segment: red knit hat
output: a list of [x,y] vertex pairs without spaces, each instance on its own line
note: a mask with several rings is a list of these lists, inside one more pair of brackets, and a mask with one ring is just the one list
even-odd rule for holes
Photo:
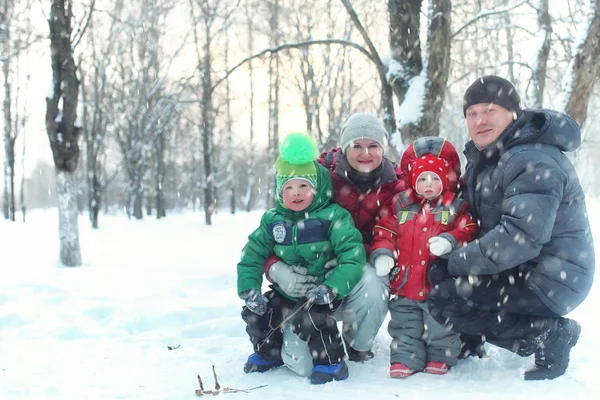
[[431,154],[424,154],[424,155],[414,160],[409,167],[411,183],[412,188],[416,191],[416,184],[420,175],[425,172],[432,172],[439,176],[442,184],[442,188],[441,193],[445,192],[448,188],[449,183],[448,176],[448,162],[440,157],[437,157]]

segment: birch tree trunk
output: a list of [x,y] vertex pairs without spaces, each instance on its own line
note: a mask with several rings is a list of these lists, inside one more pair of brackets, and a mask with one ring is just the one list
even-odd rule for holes
[[68,0],[52,0],[49,21],[52,69],[53,75],[51,91],[46,98],[46,115],[45,119],[46,127],[57,175],[57,187],[59,223],[60,261],[66,266],[76,266],[81,265],[81,256],[79,240],[77,202],[75,180],[75,173],[79,157],[79,147],[78,140],[82,129],[75,126],[79,88],[79,82],[77,78],[71,39],[72,2]]
[[564,110],[569,115],[581,126],[586,122],[588,105],[592,94],[593,88],[599,77],[600,72],[598,66],[600,62],[600,0],[588,0],[587,26],[582,27],[588,31],[582,33],[582,41],[576,44],[572,55],[572,59],[564,79],[562,83],[563,91],[566,95]]
[[12,103],[11,86],[11,64],[12,56],[10,28],[12,16],[11,15],[12,5],[10,0],[4,0],[0,12],[0,58],[2,58],[2,68],[4,88],[3,112],[4,126],[4,177],[3,200],[3,210],[5,219],[15,221],[15,202],[14,177],[15,155],[15,134],[13,130],[11,110]]
[[[255,182],[254,157],[254,89],[253,64],[251,59],[248,64],[249,72],[249,107],[250,119],[248,153],[247,164],[248,184],[245,199],[244,207],[247,212],[251,211],[253,199],[253,189]],[[248,47],[249,53],[253,55],[253,17],[251,13],[247,11]]]
[[552,25],[549,10],[548,0],[538,0],[537,7],[537,16],[539,31],[537,34],[538,45],[537,52],[531,66],[532,74],[532,81],[527,92],[527,106],[530,108],[541,108],[543,104],[543,100],[547,71],[547,67],[551,46]]

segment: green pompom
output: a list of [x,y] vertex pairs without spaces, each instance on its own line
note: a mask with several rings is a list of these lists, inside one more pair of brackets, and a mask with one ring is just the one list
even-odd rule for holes
[[309,135],[301,133],[290,133],[281,144],[279,149],[282,159],[291,164],[299,165],[308,163],[315,160],[318,155],[318,151],[316,141]]

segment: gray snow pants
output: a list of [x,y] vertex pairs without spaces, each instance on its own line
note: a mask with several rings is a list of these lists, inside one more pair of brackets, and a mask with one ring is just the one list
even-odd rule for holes
[[459,334],[452,332],[434,320],[431,316],[427,307],[427,302],[422,302],[396,296],[389,301],[389,307],[391,318],[388,327],[388,331],[392,338],[390,347],[391,353],[391,363],[401,363],[415,371],[422,371],[428,361],[436,361],[443,362],[451,366],[457,363],[461,345]]
[[[389,276],[381,277],[377,276],[373,267],[367,263],[361,279],[344,300],[334,316],[339,321],[343,321],[342,335],[347,342],[351,344],[353,348],[359,351],[366,351],[371,349],[375,338],[387,314],[388,309],[387,305],[389,297]],[[281,354],[284,363],[289,369],[302,376],[310,376],[313,366],[313,358],[309,351],[307,343],[303,341],[292,331],[287,323],[283,333],[283,344]]]

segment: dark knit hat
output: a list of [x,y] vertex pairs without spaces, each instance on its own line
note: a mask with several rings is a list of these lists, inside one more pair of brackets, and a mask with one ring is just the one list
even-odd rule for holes
[[348,118],[342,127],[340,141],[342,151],[345,155],[347,149],[354,141],[364,139],[369,139],[377,142],[385,151],[384,140],[387,136],[387,132],[382,123],[376,115],[365,112],[353,114]]
[[466,117],[466,109],[474,104],[487,103],[493,103],[501,106],[509,110],[514,111],[519,115],[523,112],[520,106],[520,98],[513,84],[509,81],[498,76],[490,75],[488,76],[483,76],[474,81],[465,92],[463,103],[463,112]]

